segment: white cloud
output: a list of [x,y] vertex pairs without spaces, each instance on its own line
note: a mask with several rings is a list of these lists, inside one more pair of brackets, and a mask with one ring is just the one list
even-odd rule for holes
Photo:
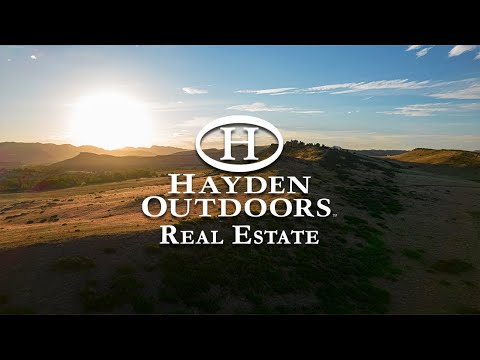
[[360,83],[356,83],[336,84],[337,88],[348,88],[345,90],[333,92],[330,94],[340,94],[357,92],[371,90],[398,89],[420,89],[425,88],[431,86],[429,80],[421,81],[410,81],[407,79],[397,79],[393,80],[383,80]]
[[234,110],[252,112],[280,112],[291,111],[295,109],[281,106],[273,106],[269,107],[264,103],[260,102],[256,102],[251,104],[235,105],[227,108],[227,110]]
[[477,45],[456,45],[451,49],[449,53],[449,57],[453,57],[458,56],[466,52],[474,50],[476,47],[477,49]]
[[475,57],[474,59],[476,60],[480,60],[480,51]]
[[378,112],[376,113],[391,115],[398,115],[418,117],[430,116],[434,116],[436,112],[442,112],[451,110],[448,103],[432,103],[428,104],[421,104],[409,105],[401,107],[397,107],[394,111],[390,111]]
[[424,45],[411,45],[405,50],[408,51],[416,50],[422,47]]
[[[362,82],[355,82],[328,84],[305,88],[286,88],[255,90],[238,90],[242,92],[247,92],[258,94],[276,95],[293,94],[315,94],[319,93],[338,94],[343,94],[367,91],[392,90],[411,90],[446,87],[465,87],[465,85],[480,80],[476,78],[450,81],[438,81],[426,80],[420,81],[405,79],[381,80]],[[426,94],[424,95],[442,98],[450,98],[440,94]],[[457,97],[460,99],[471,99],[477,97]],[[369,100],[374,96],[370,96],[362,100]],[[423,50],[430,50],[432,46]],[[284,92],[273,92],[275,90]],[[284,90],[286,89],[293,89],[291,90]]]
[[272,93],[268,95],[275,96],[291,94],[295,94],[299,92],[301,90],[293,88],[295,89],[287,91],[284,92],[274,93]]
[[301,111],[292,111],[293,113],[306,114],[314,114],[325,113],[325,111],[319,110],[305,110]]
[[[394,89],[420,89],[440,85],[432,83],[430,80],[420,81],[410,81],[407,79],[396,79],[392,80],[382,80],[366,82],[355,82],[331,84],[322,85],[305,88],[280,88],[270,89],[248,90],[238,90],[237,93],[249,93],[261,95],[274,95],[297,94],[313,94],[327,92],[331,94],[340,94],[357,92],[371,90]],[[333,90],[341,90],[339,91],[329,92]],[[426,49],[427,51],[431,49],[431,47]]]
[[238,90],[234,92],[239,93],[244,93],[263,94],[271,94],[269,95],[275,94],[279,94],[287,92],[289,92],[292,90],[296,90],[296,88],[286,87],[284,88],[273,88],[269,89],[251,90]]
[[441,93],[436,93],[429,96],[442,99],[480,99],[480,81],[465,88],[452,90]]
[[31,55],[30,58],[34,60],[37,60],[37,57],[35,55]]
[[209,91],[205,89],[201,89],[189,87],[183,87],[182,90],[185,93],[191,95],[207,94],[208,92]]
[[417,104],[400,107],[395,108],[393,111],[388,111],[376,112],[380,114],[393,115],[398,115],[414,117],[422,117],[435,116],[439,112],[460,112],[480,110],[480,103],[461,104],[449,103],[431,103],[427,104]]
[[480,110],[480,103],[470,103],[468,104],[460,104],[459,107],[463,109],[472,110]]
[[351,88],[365,83],[363,82],[359,82],[361,83],[347,83],[333,84],[318,86],[305,89],[304,91],[306,91],[309,93],[313,93],[338,89],[345,88]]
[[288,112],[300,114],[320,114],[325,112],[321,110],[305,110],[294,108],[282,106],[268,106],[262,102],[254,102],[256,103],[248,104],[236,105],[228,107],[227,110],[234,110],[252,112]]
[[425,48],[421,50],[416,53],[416,57],[419,58],[424,56],[434,47],[427,47],[429,48]]

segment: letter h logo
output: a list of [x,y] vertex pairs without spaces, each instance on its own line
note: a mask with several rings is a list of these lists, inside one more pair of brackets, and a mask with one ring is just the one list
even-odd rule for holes
[[255,133],[258,127],[246,127],[242,128],[247,132],[247,140],[242,141],[240,140],[232,140],[232,133],[235,129],[235,127],[222,127],[220,128],[224,133],[224,156],[219,160],[236,160],[232,155],[232,144],[247,144],[248,150],[247,157],[244,158],[244,160],[258,160],[254,153],[255,147]]

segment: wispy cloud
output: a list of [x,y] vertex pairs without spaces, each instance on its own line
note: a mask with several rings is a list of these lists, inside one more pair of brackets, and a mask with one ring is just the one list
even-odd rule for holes
[[422,47],[424,45],[411,45],[405,50],[408,51],[416,50]]
[[234,92],[239,93],[244,93],[263,94],[268,94],[272,95],[273,94],[277,94],[291,91],[292,90],[296,90],[296,88],[288,87],[284,87],[286,88],[273,88],[269,89],[249,90],[238,90]]
[[396,79],[394,80],[383,80],[352,84],[346,83],[344,87],[347,90],[337,91],[330,94],[341,94],[372,90],[400,89],[420,89],[425,88],[430,86],[430,80],[420,81],[410,81],[407,79]]
[[[450,88],[451,90],[446,90],[432,94],[424,94],[431,97],[449,99],[480,99],[480,79],[476,78],[470,79],[466,79],[450,81],[438,81],[426,80],[420,81],[405,79],[381,80],[362,82],[355,82],[328,84],[305,88],[277,88],[278,92],[269,92],[265,90],[248,90],[249,92],[257,94],[276,95],[281,95],[289,93],[304,94],[329,93],[330,94],[343,94],[367,91],[394,90],[413,90],[434,88],[441,89],[446,89]],[[422,50],[429,50],[433,47],[429,47]],[[363,99],[370,100],[373,96]],[[480,53],[477,57],[480,59]]]
[[451,112],[474,111],[480,109],[480,103],[463,104],[447,103],[431,103],[427,104],[417,104],[400,107],[395,108],[393,111],[388,111],[376,112],[380,114],[393,115],[397,115],[415,117],[425,117],[434,116],[440,112]]
[[352,88],[362,84],[364,83],[342,83],[338,84],[333,84],[317,86],[309,88],[302,90],[308,93],[313,93],[327,91],[344,88]]
[[[346,83],[328,84],[305,88],[282,88],[274,89],[252,90],[239,90],[235,92],[244,92],[268,95],[282,95],[295,93],[312,94],[327,92],[331,94],[341,94],[373,90],[398,89],[420,89],[434,86],[438,86],[429,80],[421,81],[410,81],[407,79],[395,79],[393,80],[381,80],[366,82],[352,82]],[[338,91],[331,91],[333,90],[340,90]]]
[[431,94],[430,96],[441,99],[458,99],[462,100],[475,99],[480,99],[480,82],[476,82],[463,88],[450,90],[451,91],[443,91],[445,92]]
[[[480,78],[468,78],[466,79],[448,81],[428,80],[419,81],[406,79],[382,80],[363,82],[355,82],[328,84],[305,88],[298,88],[290,91],[300,94],[333,94],[333,95],[364,92],[370,92],[364,100],[370,100],[376,93],[387,94],[391,91],[409,91],[422,89],[429,90],[421,93],[422,95],[439,99],[457,99],[461,100],[480,99]],[[282,111],[283,106],[273,110],[265,106],[266,110],[259,110],[264,103],[253,103],[255,104],[241,105],[238,106],[247,106],[253,109],[245,111]],[[284,95],[285,93],[267,93],[263,92],[258,94],[275,95]]]
[[33,60],[37,60],[37,57],[35,55],[31,55],[30,58]]
[[480,60],[480,51],[475,57],[474,59],[476,60]]
[[288,112],[302,114],[320,114],[325,112],[321,110],[304,110],[296,108],[281,106],[268,106],[262,102],[254,102],[256,103],[248,104],[236,105],[228,107],[227,110],[233,110],[251,112]]
[[473,50],[478,47],[476,46],[478,45],[456,45],[451,49],[449,53],[449,57],[453,57],[458,56],[466,52],[468,52]]
[[325,113],[325,111],[319,110],[304,110],[300,111],[292,111],[293,113],[306,114],[316,114]]
[[209,91],[205,89],[201,89],[190,87],[183,87],[182,90],[185,93],[191,95],[207,94],[208,92]]
[[[449,52],[449,57],[455,57],[460,55],[466,52],[472,51],[478,47],[478,45],[455,45]],[[425,47],[424,46],[426,45],[409,45],[405,51],[409,51],[420,50],[416,52],[416,57],[419,58],[424,56],[435,46]],[[480,58],[480,52],[479,54],[475,59]],[[424,47],[423,49],[420,48]]]
[[437,112],[443,112],[451,110],[448,103],[432,103],[428,104],[417,104],[400,107],[395,108],[393,111],[389,111],[377,112],[377,113],[389,115],[398,115],[418,117],[433,116]]
[[416,57],[419,58],[425,56],[433,47],[434,46],[426,48],[425,48],[417,52],[416,53]]
[[280,106],[267,106],[265,103],[261,102],[256,102],[251,104],[235,105],[227,108],[227,110],[234,110],[252,112],[282,112],[295,110],[292,108]]
[[468,104],[460,104],[459,107],[464,109],[471,110],[480,110],[480,103],[470,103]]

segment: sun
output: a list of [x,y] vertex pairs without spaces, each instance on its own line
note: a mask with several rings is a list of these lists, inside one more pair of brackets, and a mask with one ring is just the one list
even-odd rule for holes
[[148,107],[143,103],[127,95],[111,93],[97,93],[82,97],[73,105],[71,117],[71,127],[70,127],[72,142],[78,145],[92,145],[101,147],[110,150],[130,146],[136,147],[152,145],[151,141],[152,137],[152,123]]

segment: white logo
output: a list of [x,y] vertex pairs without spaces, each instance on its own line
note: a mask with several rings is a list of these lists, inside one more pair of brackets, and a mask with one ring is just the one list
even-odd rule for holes
[[[211,122],[201,129],[197,135],[195,144],[196,150],[201,159],[211,166],[224,171],[233,172],[252,172],[263,168],[273,163],[280,156],[283,149],[283,139],[281,134],[278,129],[268,122],[262,119],[256,117],[241,115],[234,115],[220,118]],[[249,161],[250,160],[255,161],[259,160],[255,155],[255,133],[260,128],[267,130],[273,134],[278,142],[278,147],[274,154],[268,158],[254,163],[242,164],[230,164],[222,161],[232,161],[236,159],[232,155],[232,144],[247,144],[247,155],[243,160]],[[201,147],[201,143],[204,136],[210,131],[219,127],[223,131],[224,137],[224,156],[219,161],[212,158],[205,153]],[[243,127],[247,135],[247,139],[242,141],[238,140],[232,140],[232,133],[236,127],[224,127],[231,124],[241,124],[254,125],[254,127]]]

